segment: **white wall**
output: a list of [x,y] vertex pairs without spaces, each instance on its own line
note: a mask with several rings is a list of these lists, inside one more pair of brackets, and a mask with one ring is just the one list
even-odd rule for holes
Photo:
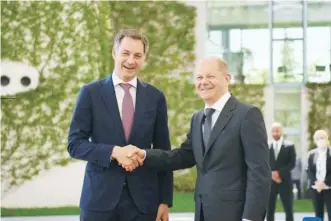
[[53,207],[66,206],[70,205],[73,206],[77,206],[79,202],[80,195],[84,173],[85,162],[75,162],[70,164],[66,167],[55,167],[49,170],[50,171],[45,171],[31,181],[27,182],[21,187],[10,194],[3,199],[1,205],[3,207]]

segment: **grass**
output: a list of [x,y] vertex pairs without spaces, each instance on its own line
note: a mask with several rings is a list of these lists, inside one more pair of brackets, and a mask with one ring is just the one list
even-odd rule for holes
[[[1,217],[10,216],[33,216],[66,215],[75,215],[79,214],[79,207],[68,207],[46,208],[1,208]],[[170,212],[194,212],[194,202],[193,193],[174,193],[174,206],[170,210]],[[294,212],[313,212],[312,203],[310,199],[305,199],[301,200],[296,200],[294,203]],[[278,200],[277,205],[277,212],[283,212],[283,208],[280,202]]]

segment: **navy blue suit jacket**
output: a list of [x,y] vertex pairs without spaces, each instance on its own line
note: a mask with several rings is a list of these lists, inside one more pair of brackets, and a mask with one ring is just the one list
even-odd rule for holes
[[109,161],[114,146],[124,146],[131,144],[144,149],[160,149],[167,150],[171,149],[168,126],[166,100],[162,92],[148,84],[142,83],[138,80],[136,92],[136,102],[134,120],[130,137],[128,142],[126,141],[122,124],[111,74],[108,78],[85,85],[80,90],[70,126],[68,141],[68,151],[71,157],[87,161],[80,203],[80,207],[85,210],[100,211],[108,211],[113,210],[119,201],[124,182],[127,182],[132,197],[139,210],[143,213],[147,213],[156,212],[159,204],[164,203],[172,207],[173,187],[173,172],[160,172],[144,166],[139,167],[132,172],[126,172],[123,168],[119,166],[116,160]]

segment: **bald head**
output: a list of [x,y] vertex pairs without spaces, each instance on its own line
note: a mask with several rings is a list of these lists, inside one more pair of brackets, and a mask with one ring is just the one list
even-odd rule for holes
[[196,89],[200,96],[207,104],[212,105],[217,101],[226,93],[227,93],[231,78],[228,72],[228,66],[225,60],[214,56],[210,56],[203,59],[199,62],[196,74],[196,78],[195,83]]
[[272,124],[272,135],[273,139],[277,141],[281,138],[283,134],[282,129],[282,125],[280,123],[276,122]]

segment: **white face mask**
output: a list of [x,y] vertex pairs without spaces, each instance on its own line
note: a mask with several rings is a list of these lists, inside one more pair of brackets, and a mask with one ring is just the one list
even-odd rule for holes
[[317,140],[316,143],[317,147],[321,149],[326,149],[328,146],[327,140],[325,139],[319,139],[321,140]]

